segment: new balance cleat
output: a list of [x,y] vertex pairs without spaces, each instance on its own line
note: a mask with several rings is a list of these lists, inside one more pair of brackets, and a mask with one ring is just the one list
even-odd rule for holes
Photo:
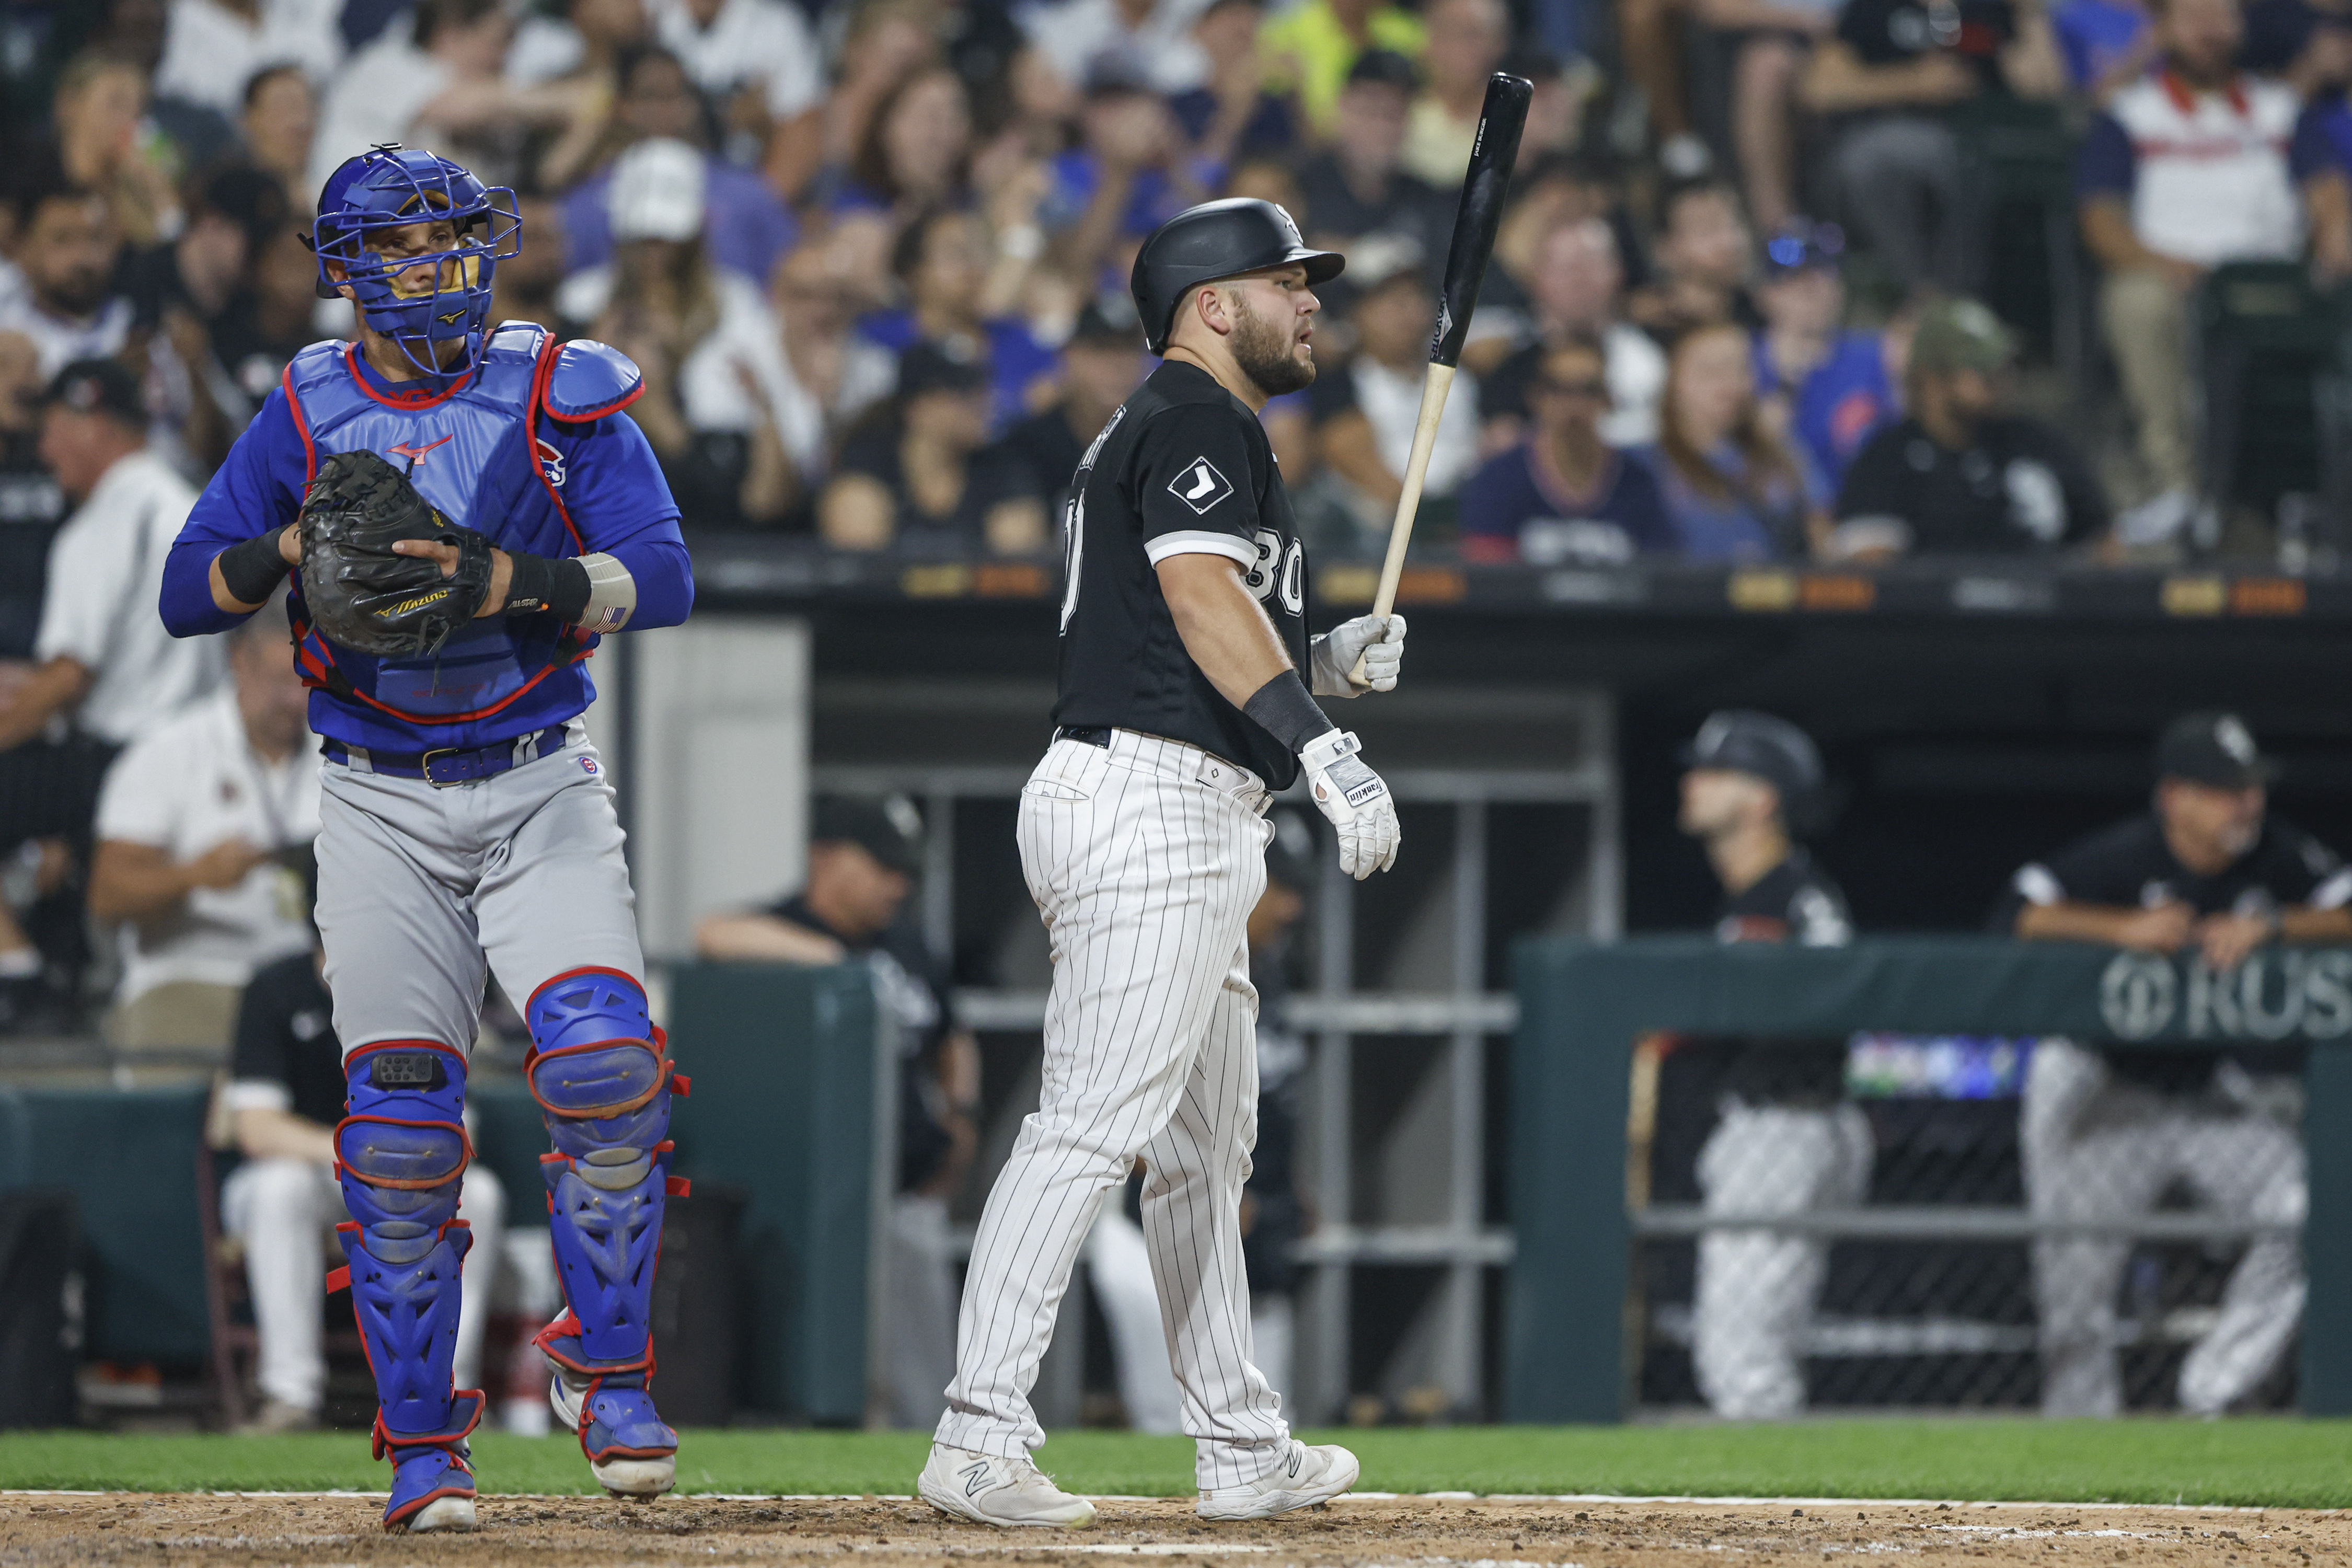
[[996,1527],[1084,1528],[1095,1522],[1096,1510],[1088,1500],[1061,1490],[1026,1458],[1011,1459],[935,1443],[919,1480],[918,1492],[922,1500],[952,1516]]
[[1360,1464],[1353,1453],[1337,1445],[1309,1446],[1292,1441],[1281,1465],[1248,1485],[1203,1490],[1195,1510],[1200,1518],[1211,1520],[1258,1520],[1324,1503],[1351,1489],[1360,1476]]

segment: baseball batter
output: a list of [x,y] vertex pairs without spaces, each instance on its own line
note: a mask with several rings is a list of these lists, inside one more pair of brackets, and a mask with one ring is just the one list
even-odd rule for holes
[[354,301],[359,342],[320,342],[298,354],[193,510],[167,563],[162,613],[175,636],[217,632],[256,610],[296,564],[295,649],[325,755],[317,914],[350,1096],[336,1138],[350,1290],[379,1393],[375,1450],[394,1465],[387,1529],[471,1529],[476,1492],[467,1446],[485,1397],[451,1383],[466,1222],[455,1218],[469,1146],[461,1124],[467,1062],[488,970],[522,1005],[534,1041],[525,1072],[557,1150],[542,1164],[566,1310],[537,1341],[558,1368],[551,1395],[604,1485],[619,1495],[655,1496],[672,1485],[676,1438],[653,1406],[647,1310],[667,1193],[671,1070],[647,1010],[622,837],[601,762],[578,719],[594,695],[583,664],[603,633],[681,622],[693,587],[674,503],[646,440],[619,411],[643,390],[635,365],[601,343],[557,343],[535,324],[487,325],[494,268],[520,241],[514,198],[433,153],[383,145],[341,163],[323,185],[313,235],[321,291]]
[[1307,572],[1290,507],[1257,413],[1269,398],[1312,383],[1314,287],[1342,270],[1340,256],[1307,249],[1287,213],[1266,202],[1232,198],[1180,213],[1145,240],[1131,278],[1149,347],[1166,360],[1112,416],[1084,456],[1066,504],[1066,591],[1062,608],[1057,735],[1023,792],[1016,832],[1026,879],[1049,932],[1053,966],[1039,1110],[1026,1120],[981,1219],[961,1301],[957,1371],[919,1491],[941,1510],[992,1525],[1084,1526],[1093,1505],[1057,1489],[1027,1458],[1045,1439],[1027,1397],[1100,1195],[1146,1160],[1141,1214],[1186,1431],[1196,1438],[1201,1516],[1255,1519],[1328,1500],[1355,1483],[1359,1465],[1345,1448],[1296,1443],[1252,1354],[1238,1204],[1250,1170],[1258,1085],[1245,921],[1264,889],[1268,795],[1306,773],[1314,800],[1337,828],[1342,867],[1359,879],[1392,863],[1400,836],[1391,795],[1314,700],[1395,686],[1405,628],[1402,617],[1360,617],[1311,641],[1306,632]]

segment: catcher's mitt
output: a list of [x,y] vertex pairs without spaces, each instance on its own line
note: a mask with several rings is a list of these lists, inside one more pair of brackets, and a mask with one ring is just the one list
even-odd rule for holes
[[[493,565],[491,542],[484,533],[451,523],[427,504],[401,470],[373,450],[336,453],[324,459],[307,490],[299,515],[302,592],[310,621],[322,635],[339,645],[383,658],[431,658],[475,615],[488,593]],[[392,546],[402,540],[425,540],[457,545],[462,552],[455,574],[446,577],[435,560],[394,553]]]

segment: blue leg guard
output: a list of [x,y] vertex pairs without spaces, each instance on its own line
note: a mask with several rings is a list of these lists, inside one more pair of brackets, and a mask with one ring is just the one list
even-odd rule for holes
[[380,1394],[374,1453],[394,1464],[394,1483],[384,1525],[397,1529],[437,1498],[474,1496],[466,1440],[484,1411],[482,1392],[454,1390],[451,1373],[459,1314],[462,1262],[473,1238],[457,1214],[463,1172],[472,1153],[462,1122],[467,1062],[457,1051],[431,1042],[404,1041],[367,1046],[347,1056],[348,1113],[336,1131],[337,1169],[351,1222],[340,1226],[357,1322]]
[[525,1068],[529,1084],[542,1110],[556,1152],[541,1158],[549,1195],[553,1249],[568,1310],[537,1342],[568,1384],[578,1408],[567,1408],[593,1466],[667,1459],[677,1449],[676,1433],[659,1421],[647,1388],[654,1369],[648,1316],[673,1146],[667,1139],[671,1094],[686,1084],[674,1077],[638,983],[614,970],[583,968],[551,979],[533,994],[523,1010],[535,1044]]

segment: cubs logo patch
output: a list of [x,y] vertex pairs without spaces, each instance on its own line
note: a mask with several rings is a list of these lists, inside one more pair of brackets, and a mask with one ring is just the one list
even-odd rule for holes
[[534,444],[539,459],[550,485],[561,490],[565,481],[565,467],[562,454],[545,439],[535,439]]
[[583,773],[589,775],[596,775],[600,771],[596,758],[583,756],[577,759],[578,764]]
[[1181,500],[1198,514],[1204,514],[1234,493],[1234,488],[1221,472],[1203,456],[1195,459],[1180,472],[1168,487],[1169,490]]

